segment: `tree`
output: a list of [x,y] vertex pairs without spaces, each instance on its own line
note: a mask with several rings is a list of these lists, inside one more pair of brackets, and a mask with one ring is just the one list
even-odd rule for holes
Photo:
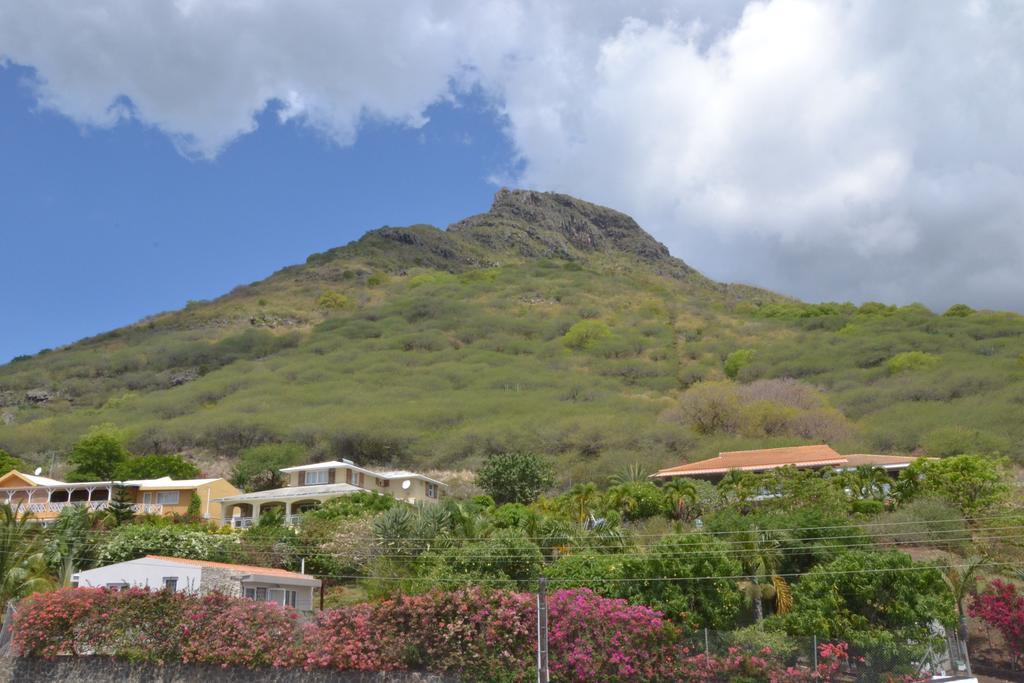
[[40,527],[32,522],[31,513],[19,514],[7,504],[1,504],[0,509],[0,605],[6,605],[9,600],[23,597],[34,592],[44,590],[50,586],[51,582],[47,575],[46,556]]
[[115,480],[121,480],[154,479],[167,476],[173,479],[189,479],[199,477],[200,469],[179,455],[145,455],[132,458],[121,463],[115,470]]
[[[669,536],[658,542],[646,554],[627,556],[623,561],[622,576],[636,580],[625,582],[622,596],[665,612],[672,617],[695,626],[722,629],[732,628],[742,603],[742,596],[732,578],[740,574],[741,566],[730,556],[728,544],[707,533],[688,533]],[[677,580],[666,581],[666,576]]]
[[46,562],[57,577],[57,584],[61,587],[68,587],[75,572],[87,567],[96,559],[97,533],[104,528],[104,520],[109,516],[103,511],[93,512],[83,505],[73,505],[63,508],[54,523],[50,526],[46,535]]
[[283,468],[303,464],[307,459],[307,451],[301,444],[281,443],[279,444],[265,444],[241,450],[239,460],[234,469],[231,479],[236,486],[247,491],[257,491],[278,488],[284,485],[279,470]]
[[12,470],[16,470],[24,472],[28,469],[28,465],[22,460],[14,456],[2,449],[0,449],[0,476]]
[[122,485],[115,485],[111,501],[107,508],[108,515],[112,519],[115,526],[119,525],[131,520],[134,516],[133,502],[131,491],[126,487]]
[[68,481],[108,481],[114,479],[117,468],[132,455],[124,445],[124,435],[112,425],[107,424],[93,428],[75,444],[68,459],[74,468],[67,476]]
[[572,520],[580,525],[584,525],[592,511],[597,505],[601,497],[596,484],[590,482],[575,484],[564,497],[566,509]]
[[936,621],[950,627],[956,622],[955,610],[940,571],[925,564],[919,564],[901,551],[856,551],[845,552],[832,561],[815,567],[795,585],[793,610],[782,618],[789,633],[829,639],[840,638],[851,643],[851,652],[868,655],[875,667],[891,665],[893,673],[901,673],[908,660],[920,657],[933,639],[932,624]]
[[755,621],[760,622],[764,616],[763,600],[775,598],[777,612],[782,613],[788,610],[792,603],[792,599],[787,581],[777,574],[783,556],[780,535],[754,527],[728,539],[747,579],[738,585],[754,609]]
[[976,584],[975,574],[984,565],[985,557],[976,556],[969,559],[964,566],[948,566],[943,569],[943,578],[957,609],[958,619],[958,637],[961,647],[961,654],[968,663],[968,674],[970,673],[969,656],[967,651],[968,633],[967,614],[964,607],[964,600],[969,592],[974,592]]
[[697,487],[693,482],[681,477],[674,477],[662,487],[669,509],[670,515],[677,519],[686,519],[692,516],[691,512],[696,512],[696,504],[698,497]]
[[919,458],[900,473],[895,492],[901,504],[919,497],[931,496],[947,501],[958,507],[964,516],[971,517],[990,511],[1008,502],[1011,488],[1007,482],[1009,478],[1003,471],[1003,461],[971,455],[963,455],[938,460]]
[[1019,593],[1016,585],[995,578],[984,592],[974,597],[968,611],[970,615],[979,619],[999,631],[1015,662],[1024,654],[1024,596]]
[[884,469],[870,465],[860,465],[852,471],[844,472],[841,478],[843,482],[851,491],[856,498],[862,500],[884,500],[892,481]]
[[732,469],[725,473],[717,485],[718,489],[723,492],[728,500],[744,505],[757,491],[759,481],[758,476],[742,470]]
[[699,382],[688,389],[680,400],[680,412],[683,419],[697,434],[707,435],[722,432],[732,432],[737,428],[740,417],[740,408],[735,386],[728,382]]
[[636,520],[645,519],[662,514],[666,508],[666,500],[663,491],[649,481],[636,481],[619,484],[608,490],[606,497],[609,506],[622,514],[626,520]]
[[514,502],[528,504],[536,500],[543,491],[551,486],[553,482],[552,466],[533,453],[504,453],[490,456],[476,477],[476,483],[499,504]]

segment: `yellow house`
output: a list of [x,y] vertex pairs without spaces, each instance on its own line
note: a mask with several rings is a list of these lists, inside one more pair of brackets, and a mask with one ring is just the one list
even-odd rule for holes
[[220,498],[238,494],[239,490],[222,478],[175,480],[168,477],[142,480],[79,482],[71,483],[12,470],[0,478],[0,500],[22,512],[32,512],[33,518],[45,523],[56,518],[64,508],[73,505],[84,505],[93,510],[105,509],[113,501],[119,487],[127,490],[134,513],[164,515],[187,513],[194,493],[200,498],[200,516],[204,519],[217,520],[222,518]]
[[223,524],[243,528],[255,524],[262,512],[274,506],[282,510],[288,523],[293,523],[299,514],[330,499],[359,492],[371,492],[390,496],[410,503],[438,501],[444,483],[417,473],[403,470],[376,471],[361,467],[348,460],[325,462],[286,468],[279,470],[287,476],[287,486],[277,489],[227,496],[221,499]]

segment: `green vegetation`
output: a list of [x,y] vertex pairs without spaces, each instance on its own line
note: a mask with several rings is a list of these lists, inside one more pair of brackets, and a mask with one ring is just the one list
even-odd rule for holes
[[[493,481],[489,495],[410,505],[371,493],[348,496],[301,514],[296,527],[286,527],[280,514],[266,513],[248,530],[217,529],[199,522],[194,517],[117,519],[115,515],[72,506],[49,528],[0,517],[0,534],[8,534],[10,595],[61,585],[77,569],[156,554],[299,569],[324,577],[331,593],[378,599],[472,586],[532,591],[539,576],[547,576],[553,588],[582,588],[664,612],[682,631],[672,636],[679,639],[701,627],[719,630],[725,643],[742,647],[778,647],[780,657],[811,637],[849,642],[851,655],[877,671],[908,673],[929,647],[942,647],[933,625],[956,626],[972,576],[1010,570],[1024,557],[1020,537],[999,532],[1019,521],[1020,491],[1002,484],[1000,464],[980,455],[919,461],[893,481],[881,470],[865,467],[849,472],[785,469],[761,475],[733,471],[719,482],[681,481],[659,486],[648,481],[643,468],[635,463],[618,471],[609,487],[581,481],[566,491],[536,497],[534,491],[509,486],[512,471],[545,489],[546,465],[537,455],[495,455],[488,463]],[[915,561],[916,552],[939,559]]]
[[428,226],[382,229],[220,297],[0,367],[0,447],[34,467],[56,461],[53,476],[61,476],[75,443],[95,425],[115,424],[131,452],[230,459],[263,444],[300,444],[300,460],[348,458],[364,464],[476,469],[494,453],[534,452],[557,464],[558,481],[605,481],[629,461],[651,470],[727,450],[828,441],[842,452],[987,453],[1024,461],[1024,363],[1020,362],[1024,320],[1019,315],[959,308],[940,316],[919,305],[801,303],[755,288],[714,283],[670,256],[626,216],[569,198],[503,192],[492,210],[442,231]]
[[115,470],[114,479],[122,481],[126,480],[149,479],[164,477],[169,477],[173,479],[191,479],[200,476],[200,470],[193,464],[185,460],[180,455],[146,455],[131,458],[120,463]]
[[255,491],[279,488],[285,485],[281,469],[292,466],[304,464],[307,457],[307,450],[299,444],[284,443],[282,444],[265,444],[244,449],[240,452],[239,457],[231,478],[233,484],[246,491]]
[[534,502],[541,493],[551,485],[553,481],[551,465],[543,461],[533,453],[509,453],[490,456],[477,475],[477,484],[486,491],[496,503],[513,503],[526,504]]
[[75,444],[68,459],[74,469],[68,474],[68,481],[108,481],[116,478],[116,472],[127,464],[131,454],[124,445],[124,436],[112,425],[107,424],[92,429]]

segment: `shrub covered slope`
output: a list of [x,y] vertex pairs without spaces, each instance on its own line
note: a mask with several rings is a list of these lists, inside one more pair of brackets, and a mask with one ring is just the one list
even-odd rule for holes
[[501,190],[491,210],[441,230],[428,226],[384,228],[226,295],[0,367],[0,447],[32,463],[49,462],[52,453],[64,453],[90,426],[110,422],[129,432],[134,453],[203,452],[233,457],[239,450],[268,440],[303,444],[313,456],[352,458],[362,462],[444,467],[475,465],[488,453],[529,450],[559,459],[563,477],[596,476],[635,461],[651,468],[728,449],[826,439],[846,451],[927,451],[938,456],[963,452],[1024,455],[1024,319],[1015,314],[975,311],[959,305],[942,316],[919,306],[805,304],[752,287],[714,283],[683,263],[623,214],[561,195]]

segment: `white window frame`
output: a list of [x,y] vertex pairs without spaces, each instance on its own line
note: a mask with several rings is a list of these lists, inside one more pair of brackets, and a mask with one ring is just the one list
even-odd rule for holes
[[176,490],[171,491],[160,491],[156,493],[156,504],[163,505],[177,505],[180,501],[180,491]]
[[177,592],[178,578],[179,577],[176,576],[172,577],[163,577],[164,588],[173,592]]
[[427,482],[426,485],[426,493],[427,497],[432,498],[438,498],[438,488],[436,484],[431,483]]
[[325,469],[319,469],[317,470],[308,470],[305,475],[305,485],[327,484],[329,480],[329,472]]

